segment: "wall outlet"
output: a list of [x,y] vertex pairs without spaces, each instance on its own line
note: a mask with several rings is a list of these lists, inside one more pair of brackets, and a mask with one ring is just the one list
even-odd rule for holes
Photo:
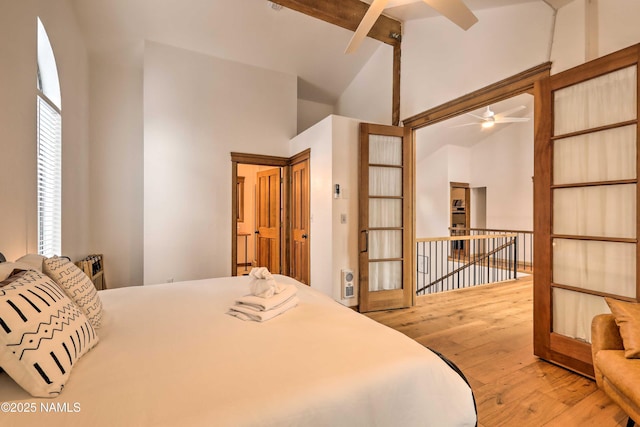
[[341,215],[340,213],[340,223],[343,224],[347,224],[347,215],[346,213],[342,213]]
[[342,297],[343,299],[347,299],[354,298],[354,293],[355,289],[354,285],[355,279],[353,271],[349,269],[343,269],[341,272],[342,281],[341,279]]

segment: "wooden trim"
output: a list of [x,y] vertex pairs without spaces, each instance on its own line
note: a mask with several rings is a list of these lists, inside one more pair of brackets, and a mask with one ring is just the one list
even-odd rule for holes
[[411,128],[399,128],[403,130],[402,148],[403,146],[403,187],[402,191],[403,199],[403,226],[404,230],[402,234],[403,242],[403,248],[402,252],[403,262],[403,303],[404,307],[411,307],[415,299],[415,283],[414,256],[415,246],[414,241],[415,233],[413,227],[413,213],[414,207],[412,198],[414,182],[413,181],[413,166],[415,162],[413,155],[412,132]]
[[553,91],[610,73],[636,64],[640,55],[640,43],[627,48],[599,58],[584,64],[574,67],[559,74],[554,75],[551,82],[551,91]]
[[399,43],[393,45],[393,72],[392,95],[392,126],[398,126],[400,121],[400,105],[401,61],[401,44]]
[[[636,184],[636,240],[640,243],[640,185]],[[636,179],[640,179],[640,126],[636,125]],[[636,300],[640,301],[640,251],[638,247],[636,249]],[[636,121],[638,121],[638,116],[640,113],[640,69],[638,69],[636,73],[637,76],[636,87],[637,94],[636,95],[637,104],[636,109]],[[640,45],[637,45],[638,49],[636,57],[636,61],[640,61]]]
[[592,364],[592,357],[590,344],[553,332],[550,335],[550,346],[552,351],[557,351],[566,354],[571,354],[573,358],[588,364]]
[[529,92],[533,89],[536,82],[550,75],[551,63],[548,62],[524,71],[518,74],[468,94],[446,103],[403,120],[404,127],[410,127],[414,130],[432,124],[469,112],[490,104],[495,103],[522,93]]
[[231,218],[231,228],[232,232],[231,241],[231,276],[237,276],[237,252],[238,248],[237,241],[238,237],[237,232],[237,219],[238,215],[237,208],[238,204],[237,185],[237,162],[232,161],[231,170],[232,168],[231,176],[232,190],[231,205],[232,209]]
[[[237,163],[266,166],[283,167],[289,165],[289,159],[284,157],[254,154],[244,153],[231,152],[231,161]],[[235,176],[233,180],[235,183]]]
[[281,274],[290,276],[291,270],[291,257],[290,244],[292,239],[291,232],[291,216],[290,212],[291,206],[291,164],[290,164],[282,168],[282,172],[281,201],[283,211],[282,213],[280,233],[280,247],[281,255],[280,260],[281,270]]
[[623,180],[605,181],[591,182],[587,182],[567,184],[558,184],[550,186],[553,189],[576,188],[599,186],[622,185],[635,184],[639,181],[636,179],[627,179]]
[[637,302],[636,298],[629,297],[603,292],[593,290],[569,285],[565,285],[556,283],[552,283],[551,286],[552,288],[556,288],[584,294],[588,294],[593,296],[613,298],[625,301],[633,302]]
[[[271,0],[275,3],[329,23],[352,31],[356,30],[369,7],[369,4],[356,0]],[[393,46],[400,44],[402,29],[402,23],[385,15],[381,15],[377,20],[367,36]]]
[[637,125],[638,121],[637,119],[611,124],[593,128],[585,129],[565,134],[555,135],[551,137],[552,140],[556,140],[591,134],[612,129],[615,129],[627,126],[633,125]]
[[310,159],[311,151],[310,147],[307,149],[302,151],[296,154],[289,159],[289,164],[292,165]]
[[464,189],[470,188],[469,185],[469,183],[457,182],[450,182],[450,188],[466,188]]
[[536,270],[534,276],[534,354],[545,359],[551,359],[551,353],[549,348],[551,317],[551,292],[550,285],[552,281],[551,248],[551,234],[552,214],[551,195],[552,171],[548,165],[552,165],[551,120],[550,113],[552,106],[550,87],[550,78],[546,77],[535,83],[534,88],[534,214],[534,264]]
[[624,243],[637,244],[637,238],[619,238],[611,237],[593,236],[573,235],[551,234],[550,238],[555,239],[580,240],[585,241],[598,241],[603,242]]

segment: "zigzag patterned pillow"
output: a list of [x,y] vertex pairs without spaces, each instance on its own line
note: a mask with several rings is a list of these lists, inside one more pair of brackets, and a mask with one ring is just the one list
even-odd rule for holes
[[71,369],[78,359],[98,342],[98,338],[93,327],[82,312],[51,279],[39,272],[31,270],[19,272],[0,283],[0,365],[13,380],[34,397],[54,397],[60,394],[70,374]]
[[81,309],[90,321],[94,328],[99,328],[102,317],[102,304],[95,287],[87,275],[74,264],[65,258],[54,256],[43,261],[43,272],[56,282],[56,283]]

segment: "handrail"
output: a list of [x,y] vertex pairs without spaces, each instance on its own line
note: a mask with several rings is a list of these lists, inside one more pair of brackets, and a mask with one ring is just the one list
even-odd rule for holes
[[458,231],[489,231],[493,232],[497,231],[499,232],[520,233],[533,233],[533,231],[529,230],[523,230],[505,229],[493,228],[473,227],[469,228],[463,227],[449,227],[448,229],[451,231],[455,230]]
[[417,243],[423,242],[446,241],[472,240],[484,240],[492,238],[517,237],[517,234],[513,233],[506,233],[508,234],[490,235],[471,235],[449,236],[444,237],[424,238],[419,238],[414,241]]
[[[416,290],[416,293],[422,292],[427,289],[436,284],[458,273],[463,270],[468,268],[478,263],[478,262],[488,258],[492,255],[514,244],[515,240],[511,240],[508,242],[503,244],[489,252],[477,258],[475,258],[464,265],[450,272],[444,276],[433,281],[429,284],[422,287]],[[508,236],[502,235],[502,237],[511,237],[515,238],[516,235],[512,236]]]

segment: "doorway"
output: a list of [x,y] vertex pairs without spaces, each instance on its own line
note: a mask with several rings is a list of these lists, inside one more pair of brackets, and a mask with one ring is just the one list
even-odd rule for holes
[[231,153],[232,161],[232,181],[234,185],[232,193],[232,216],[231,275],[248,275],[252,267],[267,267],[271,273],[288,275],[308,285],[310,275],[309,256],[309,215],[310,211],[309,174],[310,150],[306,150],[291,158],[235,153]]

